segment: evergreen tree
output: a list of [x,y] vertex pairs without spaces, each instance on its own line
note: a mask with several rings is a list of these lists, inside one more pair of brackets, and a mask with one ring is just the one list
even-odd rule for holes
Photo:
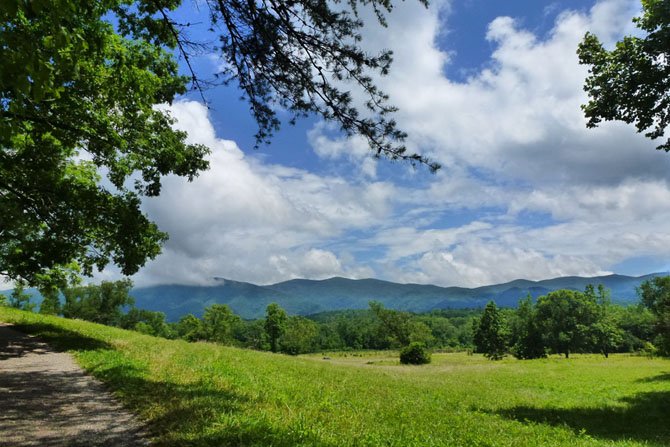
[[475,327],[474,339],[476,351],[483,354],[488,358],[492,360],[497,360],[502,359],[507,351],[507,345],[506,338],[507,334],[505,321],[500,311],[494,302],[490,301],[486,306],[482,315]]

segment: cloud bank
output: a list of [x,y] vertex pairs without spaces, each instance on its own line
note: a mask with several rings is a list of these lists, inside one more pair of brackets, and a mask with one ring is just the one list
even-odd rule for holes
[[161,197],[145,201],[145,211],[171,236],[161,256],[146,266],[135,278],[138,285],[161,283],[206,283],[216,276],[264,284],[299,277],[319,279],[333,276],[376,277],[397,281],[475,286],[521,278],[536,279],[566,275],[594,275],[606,273],[632,258],[650,259],[648,266],[670,267],[666,248],[670,243],[670,187],[668,183],[670,156],[654,150],[654,144],[624,125],[609,123],[588,131],[579,106],[587,100],[581,86],[588,70],[578,65],[575,50],[587,29],[609,44],[632,30],[630,20],[640,6],[635,1],[602,0],[587,11],[562,11],[547,34],[539,37],[510,16],[493,19],[485,36],[492,48],[489,61],[463,81],[450,80],[445,74],[450,63],[448,49],[437,44],[449,40],[442,33],[456,17],[448,14],[448,3],[435,3],[427,10],[412,2],[400,3],[390,18],[389,29],[366,28],[366,45],[394,49],[395,61],[391,75],[378,81],[400,110],[397,121],[410,135],[409,146],[444,164],[440,174],[411,173],[406,166],[373,160],[360,140],[334,137],[328,125],[318,122],[297,145],[310,145],[325,165],[350,166],[346,174],[319,175],[307,166],[299,169],[270,164],[249,155],[217,133],[205,107],[193,102],[177,102],[169,109],[191,140],[212,147],[211,169],[189,184],[178,178],[167,178]]

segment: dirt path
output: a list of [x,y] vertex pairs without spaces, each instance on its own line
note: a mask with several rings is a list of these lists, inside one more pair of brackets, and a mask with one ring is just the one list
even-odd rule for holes
[[69,354],[56,352],[35,338],[12,330],[10,326],[0,323],[0,446],[6,447],[43,446],[127,446],[131,447],[148,445],[142,427],[131,414],[124,410],[99,382],[84,373]]

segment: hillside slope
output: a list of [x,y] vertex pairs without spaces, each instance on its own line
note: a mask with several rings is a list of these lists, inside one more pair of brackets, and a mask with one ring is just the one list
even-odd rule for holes
[[[670,445],[670,430],[668,426],[668,360],[626,355],[600,356],[576,356],[568,361],[559,357],[520,361],[510,358],[496,362],[464,353],[434,354],[432,364],[419,367],[398,365],[397,353],[349,353],[296,357],[233,348],[212,344],[165,340],[87,322],[51,317],[0,307],[0,322],[9,322],[62,350],[72,353],[83,368],[100,380],[132,411],[149,425],[152,444],[168,447],[296,446],[343,447],[388,445],[396,447],[505,446],[532,447],[658,447]],[[18,393],[2,399],[3,404],[22,397]]]

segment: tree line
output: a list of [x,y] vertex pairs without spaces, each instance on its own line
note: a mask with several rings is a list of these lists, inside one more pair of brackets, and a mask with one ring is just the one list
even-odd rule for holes
[[549,353],[561,354],[568,358],[571,353],[601,353],[607,358],[610,353],[643,351],[653,354],[670,355],[670,277],[657,277],[643,283],[638,290],[641,301],[638,305],[625,307],[612,304],[608,291],[601,285],[597,287],[587,286],[584,292],[572,290],[558,290],[539,297],[535,303],[530,296],[520,301],[517,309],[499,309],[492,301],[488,303],[480,317],[473,321],[473,339],[475,351],[495,360],[503,358],[508,353],[519,359],[529,359],[545,357]]
[[[559,290],[540,297],[535,301],[529,296],[521,300],[516,309],[500,309],[492,301],[483,309],[443,309],[419,314],[385,308],[381,303],[371,301],[368,309],[325,312],[307,317],[287,314],[277,303],[268,304],[264,319],[246,320],[237,315],[226,304],[211,304],[200,317],[190,313],[176,322],[167,322],[165,314],[135,307],[130,292],[133,282],[126,280],[66,288],[60,291],[55,289],[45,295],[38,312],[90,321],[138,331],[153,336],[191,341],[210,341],[232,346],[290,354],[350,350],[415,349],[453,351],[473,350],[496,360],[509,353],[520,359],[540,358],[550,353],[564,354],[567,358],[571,353],[598,352],[606,356],[615,352],[647,352],[670,356],[670,277],[659,277],[642,284],[639,290],[640,304],[623,307],[612,303],[608,291],[603,287],[588,286],[585,291]],[[36,306],[19,283],[9,297],[7,305],[27,310]]]

